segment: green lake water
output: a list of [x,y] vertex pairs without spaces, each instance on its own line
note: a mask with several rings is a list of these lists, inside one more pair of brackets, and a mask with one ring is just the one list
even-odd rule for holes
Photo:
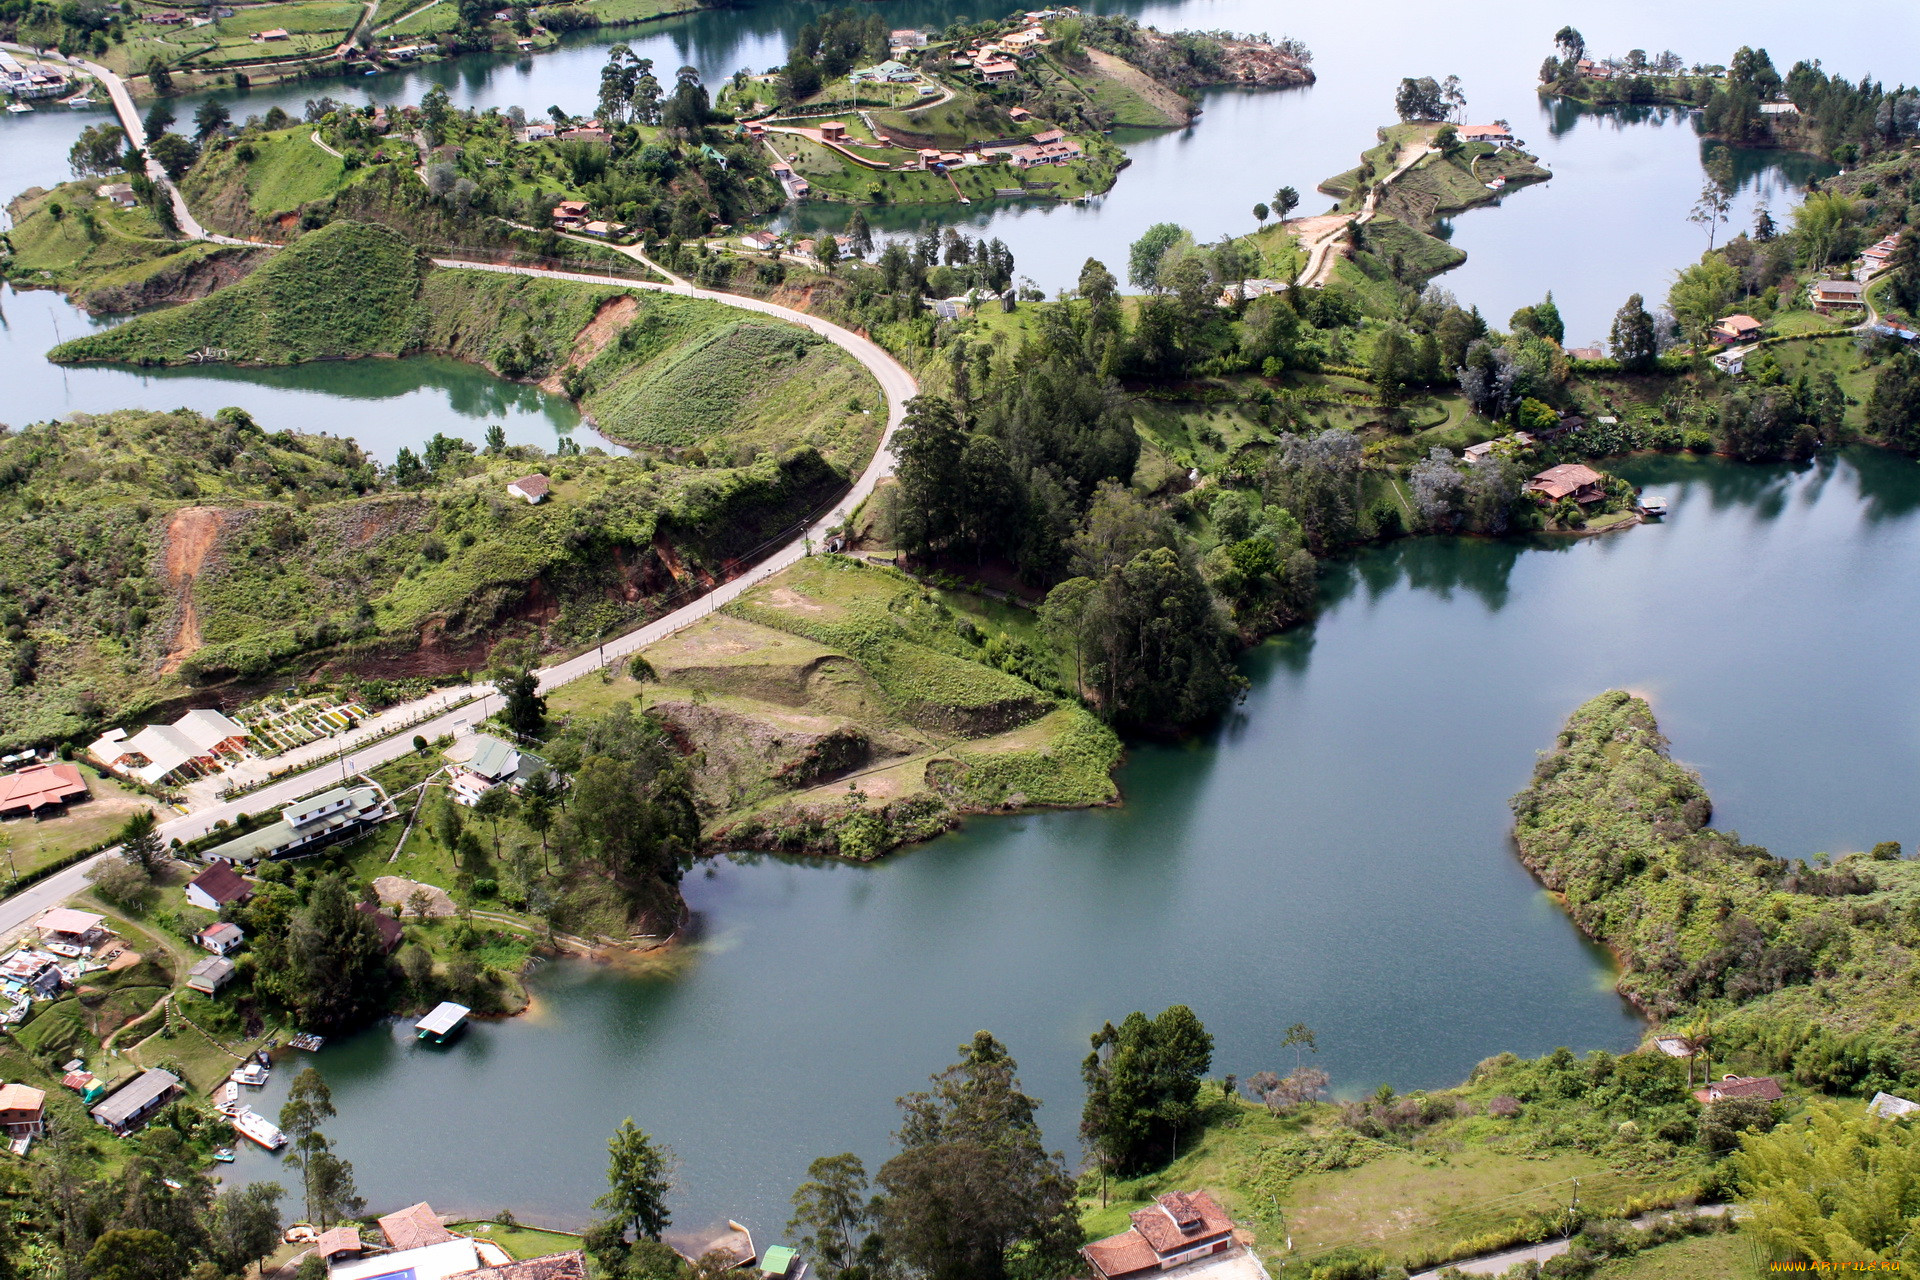
[[[679,1153],[676,1218],[691,1227],[735,1216],[771,1239],[810,1157],[850,1149],[884,1159],[897,1095],[918,1086],[981,1026],[1009,1041],[1055,1143],[1072,1150],[1085,1037],[1105,1019],[1184,1000],[1216,1034],[1219,1071],[1287,1067],[1283,1028],[1307,1021],[1339,1091],[1447,1085],[1492,1052],[1631,1046],[1640,1024],[1611,992],[1611,974],[1515,859],[1505,804],[1570,709],[1612,684],[1650,694],[1680,756],[1703,771],[1724,824],[1790,855],[1916,838],[1920,721],[1908,639],[1920,617],[1920,470],[1909,460],[1858,452],[1794,470],[1651,458],[1618,468],[1671,501],[1668,523],[1580,541],[1424,540],[1369,552],[1331,570],[1321,620],[1249,654],[1250,698],[1220,730],[1188,744],[1136,746],[1122,774],[1123,808],[990,820],[868,868],[761,860],[703,868],[686,886],[701,929],[670,970],[644,977],[562,963],[541,972],[532,1016],[476,1027],[449,1051],[422,1051],[398,1025],[345,1040],[316,1055],[343,1112],[329,1127],[376,1211],[427,1198],[438,1208],[578,1224],[603,1182],[605,1135],[629,1114]],[[1547,15],[1471,0],[1442,13],[1406,0],[1278,9],[1267,0],[1116,0],[1091,7],[1173,27],[1253,29],[1305,39],[1322,79],[1309,91],[1210,93],[1194,127],[1127,140],[1133,164],[1110,195],[1081,207],[992,205],[888,215],[896,231],[933,216],[1009,242],[1024,273],[1049,291],[1070,283],[1089,254],[1117,265],[1146,226],[1171,219],[1208,238],[1250,227],[1252,203],[1291,183],[1318,209],[1315,183],[1356,163],[1404,75],[1462,75],[1475,120],[1506,117],[1557,176],[1455,220],[1450,233],[1471,259],[1441,282],[1496,321],[1552,288],[1576,343],[1593,340],[1629,291],[1657,297],[1706,240],[1685,218],[1700,188],[1703,144],[1684,113],[1597,117],[1540,103],[1531,86],[1555,27],[1572,21],[1599,52],[1666,48],[1713,63],[1747,42],[1848,75],[1914,82],[1920,8],[1881,0],[1806,12],[1780,3],[1739,10],[1582,0]],[[0,358],[10,382],[0,419],[17,423],[84,409],[246,406],[264,425],[351,434],[382,458],[441,429],[477,440],[494,420],[530,444],[576,428],[567,405],[444,361],[352,362],[281,371],[58,370],[40,355],[89,323],[49,294],[0,294]],[[590,110],[605,46],[622,39],[664,72],[691,63],[709,79],[773,65],[814,4],[727,10],[587,39],[533,60],[470,59],[388,76],[224,94],[240,116],[318,96],[410,102],[439,82],[463,105]],[[0,118],[0,190],[56,181],[86,112]],[[1817,167],[1799,157],[1743,155],[1736,226],[1763,203],[1783,217]],[[892,25],[933,25],[1015,7],[990,0],[883,0]],[[234,1176],[271,1174],[266,1157],[246,1152]],[[274,1109],[292,1073],[288,1063],[257,1105]]]
[[[674,1207],[683,1226],[733,1217],[776,1231],[809,1158],[852,1148],[877,1165],[896,1119],[892,1098],[917,1086],[982,1026],[1009,1042],[1055,1143],[1072,1150],[1086,1036],[1104,1020],[1185,1001],[1217,1036],[1216,1070],[1247,1074],[1292,1063],[1279,1041],[1292,1021],[1312,1025],[1338,1092],[1449,1085],[1491,1053],[1631,1047],[1640,1023],[1610,990],[1612,974],[1516,860],[1506,804],[1572,707],[1611,685],[1651,695],[1681,758],[1702,769],[1724,824],[1790,855],[1919,837],[1920,697],[1909,677],[1912,628],[1920,621],[1920,465],[1864,451],[1797,469],[1649,458],[1618,469],[1671,501],[1668,522],[1583,540],[1418,540],[1367,552],[1331,572],[1321,620],[1250,653],[1248,701],[1220,730],[1190,744],[1136,746],[1121,774],[1122,808],[987,820],[869,868],[760,859],[697,870],[686,885],[700,933],[670,972],[640,978],[571,963],[543,970],[532,1017],[476,1026],[449,1051],[416,1048],[405,1025],[369,1031],[317,1055],[343,1113],[330,1127],[376,1209],[427,1198],[445,1210],[514,1212],[556,1224],[580,1221],[603,1179],[605,1134],[627,1115],[673,1147],[682,1160]],[[235,1173],[257,1177],[267,1162],[250,1154]]]

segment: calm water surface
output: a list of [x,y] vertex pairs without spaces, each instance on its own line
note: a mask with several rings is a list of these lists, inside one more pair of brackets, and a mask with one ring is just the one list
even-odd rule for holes
[[18,424],[62,417],[73,411],[189,408],[209,415],[226,406],[243,407],[268,429],[352,436],[373,456],[389,463],[403,445],[417,452],[437,432],[482,443],[488,425],[503,425],[509,442],[553,450],[561,437],[614,451],[620,448],[583,422],[569,400],[497,378],[478,366],[436,356],[328,362],[277,368],[204,367],[143,369],[103,366],[63,367],[44,360],[44,353],[59,343],[116,322],[91,318],[54,292],[0,286],[0,366],[7,370],[7,393],[0,405],[0,422]]
[[[540,975],[534,1016],[476,1028],[448,1053],[416,1050],[404,1029],[363,1034],[317,1055],[343,1111],[330,1128],[377,1210],[428,1197],[440,1208],[578,1222],[601,1185],[605,1133],[630,1114],[683,1156],[675,1213],[687,1225],[733,1216],[773,1233],[811,1156],[853,1148],[875,1163],[885,1155],[894,1096],[920,1084],[979,1026],[1011,1043],[1057,1144],[1072,1145],[1085,1036],[1105,1018],[1186,1000],[1216,1033],[1220,1071],[1287,1067],[1282,1028],[1306,1020],[1341,1090],[1449,1084],[1490,1052],[1628,1046],[1638,1033],[1605,968],[1513,858],[1505,803],[1571,707],[1609,684],[1650,693],[1681,756],[1703,769],[1726,826],[1796,855],[1919,836],[1910,782],[1920,764],[1920,716],[1904,640],[1918,622],[1920,472],[1911,462],[1865,453],[1794,471],[1655,459],[1622,468],[1671,500],[1669,523],[1578,543],[1422,541],[1367,554],[1330,575],[1322,620],[1249,656],[1254,691],[1234,721],[1201,743],[1137,748],[1121,777],[1129,803],[1119,810],[990,820],[875,867],[721,863],[688,883],[704,934],[667,972],[632,975],[559,964]],[[1208,238],[1250,226],[1250,207],[1284,183],[1308,192],[1370,145],[1401,75],[1462,75],[1475,119],[1506,117],[1557,176],[1457,220],[1452,238],[1473,257],[1443,281],[1496,320],[1553,288],[1575,343],[1595,339],[1628,291],[1662,297],[1669,272],[1698,256],[1705,235],[1684,220],[1701,183],[1701,143],[1686,117],[1596,118],[1540,105],[1531,85],[1554,28],[1571,20],[1598,51],[1672,47],[1691,60],[1720,61],[1740,42],[1822,60],[1835,73],[1914,81],[1920,19],[1912,5],[1870,0],[1821,12],[1769,1],[1740,11],[1590,0],[1536,18],[1481,0],[1435,11],[1403,1],[1278,9],[1266,0],[1101,4],[1163,26],[1265,30],[1307,40],[1322,80],[1306,92],[1211,94],[1197,126],[1129,143],[1134,164],[1111,195],[1086,207],[952,210],[973,232],[1006,238],[1025,273],[1049,291],[1070,283],[1089,254],[1117,265],[1145,226],[1172,219]],[[477,438],[491,420],[534,443],[574,425],[567,406],[441,361],[352,362],[277,372],[56,370],[38,355],[88,322],[48,294],[1,294],[13,422],[79,409],[246,406],[266,424],[353,434],[382,456],[443,429]],[[535,60],[463,62],[354,82],[290,86],[241,96],[240,115],[318,95],[407,101],[444,82],[462,105],[590,108],[605,45],[622,38],[665,70],[692,63],[710,80],[780,61],[791,30],[819,7],[795,4],[717,13],[588,40]],[[0,188],[56,182],[84,114],[0,117]],[[1813,170],[1791,157],[1746,156],[1737,223],[1763,202],[1782,217]],[[929,25],[1013,8],[1006,0],[887,0],[891,23]],[[261,1105],[275,1107],[292,1073],[282,1069]],[[269,1172],[256,1153],[235,1174]]]
[[1920,708],[1905,638],[1920,621],[1920,466],[1863,453],[1797,470],[1653,459],[1621,468],[1671,501],[1668,523],[1582,541],[1427,540],[1365,554],[1332,574],[1319,623],[1251,654],[1252,695],[1229,726],[1193,745],[1137,747],[1122,774],[1125,808],[990,820],[870,868],[760,861],[697,872],[687,886],[705,932],[671,972],[635,977],[568,964],[541,973],[534,1017],[477,1027],[448,1053],[416,1049],[404,1027],[367,1033],[317,1055],[343,1112],[330,1128],[379,1209],[427,1196],[444,1209],[513,1210],[554,1222],[578,1221],[603,1178],[605,1133],[629,1114],[682,1155],[676,1214],[687,1225],[731,1216],[775,1230],[810,1157],[850,1148],[878,1162],[896,1118],[890,1101],[950,1060],[959,1041],[984,1026],[1011,1044],[1055,1142],[1071,1148],[1080,1095],[1077,1067],[1091,1029],[1130,1010],[1190,1002],[1217,1037],[1217,1071],[1290,1066],[1283,1028],[1307,1021],[1339,1091],[1450,1084],[1490,1053],[1628,1047],[1639,1025],[1610,990],[1611,974],[1515,859],[1506,804],[1571,708],[1610,685],[1649,693],[1681,757],[1703,770],[1725,825],[1792,855],[1920,836],[1911,778],[1920,766]]
[[[1438,18],[1431,6],[1400,0],[1280,7],[1266,0],[1094,0],[1090,10],[1129,13],[1163,28],[1233,29],[1299,37],[1314,51],[1319,84],[1299,92],[1212,92],[1196,125],[1129,143],[1133,164],[1111,194],[1084,207],[1015,205],[888,213],[899,229],[932,217],[1007,240],[1023,273],[1050,291],[1072,284],[1087,255],[1124,265],[1127,246],[1154,222],[1175,220],[1206,239],[1252,227],[1251,207],[1287,184],[1304,194],[1303,213],[1321,208],[1317,182],[1351,167],[1392,113],[1393,86],[1405,75],[1462,76],[1474,119],[1506,118],[1554,171],[1556,179],[1461,218],[1453,239],[1472,259],[1444,282],[1498,321],[1553,288],[1575,342],[1599,337],[1628,292],[1663,298],[1670,272],[1698,257],[1706,236],[1685,219],[1701,185],[1700,142],[1687,118],[1577,118],[1542,104],[1534,90],[1536,71],[1562,21],[1580,26],[1597,52],[1673,48],[1691,61],[1724,62],[1739,43],[1768,46],[1783,70],[1799,57],[1817,58],[1834,74],[1910,82],[1920,78],[1920,9],[1899,0],[1863,0],[1827,9],[1812,23],[1803,7],[1770,0],[1737,12],[1643,0],[1580,0],[1540,16],[1489,0],[1461,0]],[[821,6],[787,3],[705,13],[656,25],[578,38],[561,51],[515,61],[478,57],[372,78],[271,87],[227,98],[241,117],[328,93],[343,100],[416,101],[430,84],[445,84],[459,105],[592,110],[605,46],[622,39],[664,71],[692,64],[713,84],[741,67],[761,71],[782,61],[793,30]],[[0,188],[12,191],[65,178],[65,152],[90,114],[62,109],[0,119]],[[1732,226],[1746,226],[1761,203],[1784,216],[1812,171],[1792,158],[1753,158],[1745,165]],[[880,0],[890,24],[930,26],[1007,12],[1011,0]],[[802,225],[834,222],[844,209],[807,205],[797,216]],[[177,114],[188,119],[197,99],[181,99]]]

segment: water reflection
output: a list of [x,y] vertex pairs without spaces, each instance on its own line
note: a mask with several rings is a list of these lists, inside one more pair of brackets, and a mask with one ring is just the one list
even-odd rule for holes
[[488,426],[501,425],[509,443],[532,445],[551,452],[564,437],[586,447],[622,450],[583,422],[570,402],[533,386],[498,379],[481,367],[439,357],[316,362],[297,366],[253,368],[219,365],[165,368],[53,365],[44,354],[62,341],[119,321],[89,316],[48,290],[18,291],[0,287],[0,356],[9,374],[5,419],[18,423],[133,408],[161,411],[184,407],[209,415],[230,404],[245,409],[267,428],[354,437],[374,457],[390,462],[403,445],[417,451],[437,432],[483,444]]

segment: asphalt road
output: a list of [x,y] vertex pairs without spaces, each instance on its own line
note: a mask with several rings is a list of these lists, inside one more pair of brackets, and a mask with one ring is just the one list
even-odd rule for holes
[[[806,327],[849,352],[872,373],[886,396],[888,420],[872,459],[844,497],[827,512],[740,575],[666,615],[580,655],[540,670],[540,687],[545,692],[583,676],[691,625],[807,555],[893,472],[892,440],[903,420],[907,401],[919,393],[918,382],[905,367],[871,340],[826,320],[757,299],[696,288],[681,279],[667,286],[592,274],[437,259],[439,267],[569,279],[587,283],[676,293],[764,314]],[[216,821],[281,806],[406,754],[416,733],[431,739],[485,719],[502,705],[488,686],[476,685],[467,689],[483,698],[302,773],[291,775],[241,797],[161,822],[161,838],[189,840],[208,833]],[[87,871],[112,849],[40,881],[0,903],[0,937],[11,932],[85,887]],[[122,118],[138,128],[124,86],[111,73],[96,69],[119,105],[125,99]],[[447,697],[449,690],[439,690],[431,698],[389,710],[385,715]]]

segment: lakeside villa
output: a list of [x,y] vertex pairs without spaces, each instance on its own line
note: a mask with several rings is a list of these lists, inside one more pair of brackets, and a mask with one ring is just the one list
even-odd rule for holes
[[1127,1231],[1090,1243],[1080,1250],[1098,1280],[1121,1280],[1161,1273],[1199,1277],[1203,1272],[1207,1280],[1264,1280],[1267,1272],[1250,1250],[1251,1236],[1239,1229],[1206,1191],[1164,1193],[1150,1206],[1129,1214],[1132,1225]]

